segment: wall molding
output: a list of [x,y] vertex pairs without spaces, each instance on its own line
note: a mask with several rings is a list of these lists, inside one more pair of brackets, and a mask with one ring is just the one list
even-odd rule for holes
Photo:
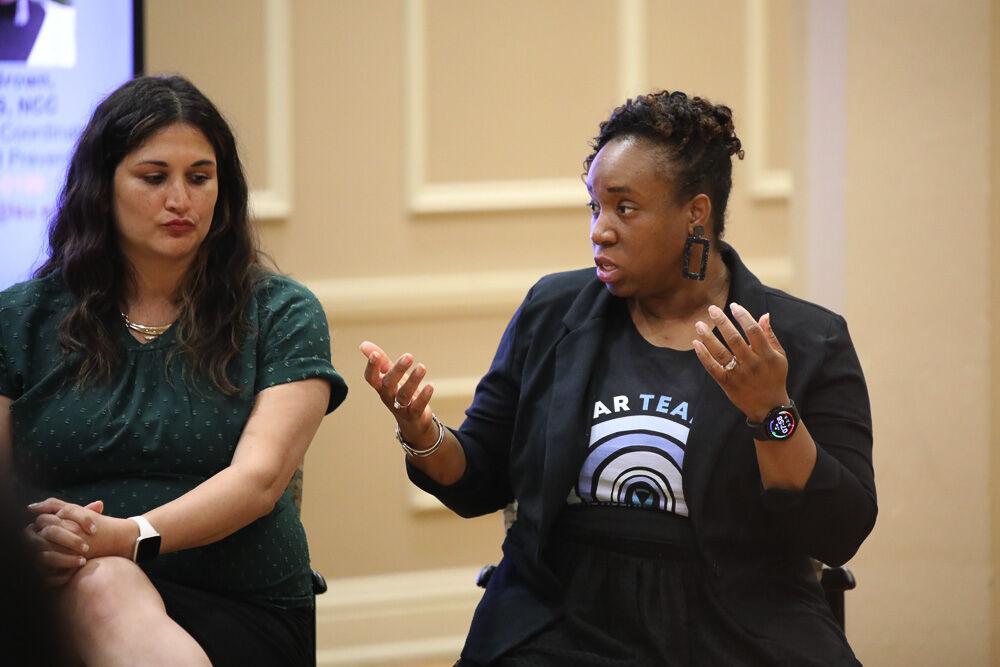
[[[447,318],[463,318],[485,316],[510,316],[524,297],[528,289],[544,274],[578,267],[547,267],[531,270],[383,276],[361,278],[303,280],[320,301],[333,325],[379,322],[441,320]],[[792,258],[783,256],[750,256],[743,260],[765,284],[785,289],[793,286],[794,272]]]
[[292,213],[291,199],[292,165],[291,152],[291,93],[289,85],[290,73],[290,29],[289,8],[287,0],[265,0],[265,61],[267,130],[266,153],[267,186],[261,189],[255,189],[250,192],[250,209],[253,218],[259,221],[286,219]]
[[410,212],[419,214],[476,211],[498,211],[579,208],[586,202],[586,191],[580,177],[559,179],[485,180],[461,182],[427,183],[412,186],[409,202]]
[[331,321],[338,326],[346,323],[399,321],[434,320],[450,317],[465,317],[491,315],[511,315],[530,287],[548,270],[513,271],[384,276],[306,281],[308,286],[321,302]]
[[[404,109],[406,198],[412,214],[451,213],[469,211],[568,209],[579,206],[583,196],[578,177],[542,179],[458,181],[433,183],[426,180],[427,145],[425,103],[426,99],[425,0],[408,0],[405,6],[404,25]],[[775,169],[768,166],[767,132],[768,94],[768,67],[767,0],[746,0],[745,39],[746,78],[748,94],[746,120],[748,144],[753,147],[746,156],[750,197],[759,201],[788,200],[794,190],[790,169]],[[648,83],[647,67],[648,53],[646,36],[647,0],[618,0],[618,72],[619,98],[624,99],[646,90]]]
[[317,598],[317,667],[379,666],[436,660],[453,661],[457,659],[463,645],[473,611],[483,592],[474,584],[479,570],[477,566],[329,580],[329,591]]
[[751,149],[747,151],[746,158],[750,196],[757,201],[788,200],[793,193],[793,181],[790,169],[774,169],[768,167],[767,115],[769,110],[768,95],[769,80],[768,67],[767,0],[746,0],[745,41],[745,54],[747,89],[746,135]]
[[[409,211],[414,214],[452,213],[456,212],[557,209],[573,209],[585,202],[585,189],[578,177],[542,179],[457,181],[431,183],[426,180],[427,145],[425,104],[426,100],[425,0],[406,0],[404,19],[404,140],[406,194]],[[645,62],[647,58],[645,35],[646,0],[618,0],[618,62],[619,89],[623,95],[633,95],[645,86]]]

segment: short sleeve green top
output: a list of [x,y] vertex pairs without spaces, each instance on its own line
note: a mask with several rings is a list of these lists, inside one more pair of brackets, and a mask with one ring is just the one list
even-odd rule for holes
[[[253,330],[245,339],[238,358],[229,367],[230,380],[241,390],[237,396],[226,396],[211,383],[184,372],[182,355],[169,353],[176,345],[174,328],[145,345],[131,336],[122,322],[114,330],[127,354],[111,381],[77,388],[74,377],[80,358],[64,354],[58,343],[58,327],[74,299],[57,273],[0,291],[0,394],[12,399],[13,457],[15,474],[38,498],[53,496],[82,504],[101,499],[109,516],[126,517],[141,514],[179,497],[229,465],[258,392],[275,385],[317,377],[326,379],[332,387],[328,413],[337,407],[347,394],[346,385],[331,363],[327,318],[315,296],[307,288],[284,276],[270,275],[259,283],[248,307]],[[259,600],[290,608],[312,604],[309,558],[305,534],[290,490],[286,490],[271,513],[222,540],[202,547],[162,555],[146,567],[153,576],[223,594]]]

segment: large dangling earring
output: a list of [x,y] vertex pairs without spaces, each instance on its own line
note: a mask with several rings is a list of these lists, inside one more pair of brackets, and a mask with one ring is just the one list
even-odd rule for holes
[[[703,236],[705,228],[701,225],[696,225],[693,230],[693,234],[688,237],[685,242],[683,256],[683,267],[682,272],[684,277],[691,280],[705,280],[707,267],[710,244],[708,239]],[[701,260],[699,269],[696,273],[691,271],[691,259],[692,249],[695,244],[702,246]]]

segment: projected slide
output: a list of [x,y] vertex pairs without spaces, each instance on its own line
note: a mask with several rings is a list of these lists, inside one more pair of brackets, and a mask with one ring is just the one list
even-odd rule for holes
[[99,99],[134,75],[134,0],[0,0],[0,289],[27,278],[44,258],[46,229],[62,184],[68,158],[82,129]]

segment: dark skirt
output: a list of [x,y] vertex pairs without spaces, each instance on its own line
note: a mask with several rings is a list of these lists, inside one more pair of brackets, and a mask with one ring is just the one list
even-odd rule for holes
[[215,667],[309,667],[315,664],[315,607],[285,609],[277,606],[218,595],[210,592],[153,578],[152,582],[164,601],[167,614],[199,643]]
[[571,665],[582,667],[611,667],[715,665],[739,666],[766,665],[769,661],[762,647],[731,618],[712,591],[706,571],[697,551],[693,530],[688,519],[667,513],[630,508],[573,506],[566,509],[557,520],[545,557],[565,588],[565,615],[506,654],[494,664],[504,667]]

